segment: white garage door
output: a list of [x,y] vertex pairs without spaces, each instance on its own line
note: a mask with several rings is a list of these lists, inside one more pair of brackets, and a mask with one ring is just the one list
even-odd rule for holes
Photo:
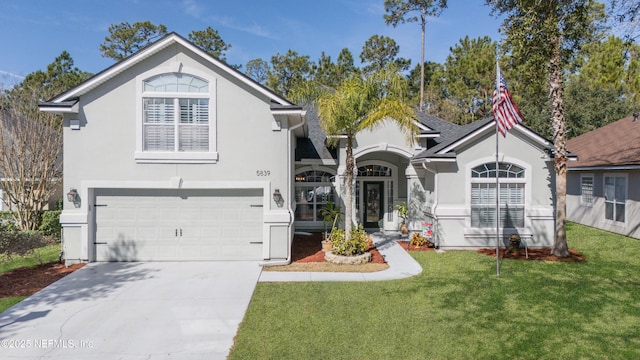
[[172,261],[195,260],[262,260],[262,246],[263,238],[262,225],[263,201],[261,189],[222,190],[120,190],[96,190],[95,210],[96,218],[96,228],[95,251],[97,261]]

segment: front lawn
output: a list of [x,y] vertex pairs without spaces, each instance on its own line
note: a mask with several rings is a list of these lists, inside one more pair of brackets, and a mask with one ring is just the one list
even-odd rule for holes
[[320,283],[259,283],[236,339],[229,359],[550,359],[640,359],[640,241],[574,224],[568,224],[569,246],[586,256],[586,263],[570,263],[511,260],[501,260],[501,277],[495,276],[495,259],[472,251],[418,252],[412,254],[424,269],[423,273],[410,279],[382,282]]

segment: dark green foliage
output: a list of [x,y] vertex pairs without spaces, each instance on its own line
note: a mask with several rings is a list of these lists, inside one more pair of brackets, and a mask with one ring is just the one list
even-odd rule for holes
[[284,96],[288,96],[290,92],[294,87],[299,85],[308,79],[312,68],[312,63],[309,59],[309,56],[301,56],[296,51],[290,50],[284,55],[278,53],[271,58],[271,66],[268,75],[266,85],[275,91],[275,92]]
[[492,115],[491,99],[495,84],[496,45],[488,36],[472,39],[466,37],[453,47],[445,63],[445,75],[448,99],[456,105],[457,113],[454,121],[459,124],[466,124]]
[[136,22],[133,25],[126,22],[110,25],[108,29],[110,35],[106,38],[99,48],[104,57],[108,57],[117,60],[121,60],[135,53],[139,50],[167,33],[167,28],[163,24],[155,25],[148,21]]
[[0,255],[4,255],[8,260],[15,256],[24,256],[33,255],[35,249],[51,244],[52,242],[40,233],[33,231],[20,231],[7,227],[2,226],[0,229]]
[[401,71],[409,69],[410,63],[410,59],[400,58],[396,58],[399,51],[399,47],[393,38],[377,35],[373,35],[365,42],[360,55],[361,62],[365,65],[363,69],[364,73],[370,73],[382,70],[391,64],[396,64],[397,68]]
[[56,240],[60,240],[61,236],[61,231],[60,216],[61,210],[50,210],[48,211],[44,211],[42,215],[42,220],[40,225],[38,228],[38,232],[44,236],[48,236]]

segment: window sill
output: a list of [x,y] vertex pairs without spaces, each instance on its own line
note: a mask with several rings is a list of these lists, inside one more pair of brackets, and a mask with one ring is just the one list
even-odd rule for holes
[[[464,228],[464,238],[484,238],[489,236],[496,237],[496,227],[492,228]],[[504,237],[508,237],[512,234],[516,233],[524,237],[531,236],[531,230],[525,227],[526,228],[500,228],[501,232]]]
[[218,153],[216,152],[199,153],[193,152],[178,152],[174,153],[164,152],[136,152],[134,158],[137,163],[163,163],[167,164],[184,163],[202,164],[205,163],[218,163]]

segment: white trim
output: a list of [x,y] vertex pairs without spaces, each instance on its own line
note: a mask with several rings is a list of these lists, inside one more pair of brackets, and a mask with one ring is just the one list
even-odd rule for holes
[[313,166],[318,165],[333,166],[337,165],[337,161],[334,159],[308,159],[304,158],[300,160],[295,162],[298,165],[302,165]]
[[356,160],[357,158],[373,152],[379,152],[377,151],[388,152],[398,154],[410,159],[414,155],[413,152],[408,151],[398,146],[392,145],[385,143],[376,143],[378,144],[373,144],[365,147],[359,148],[352,154]]
[[70,107],[62,106],[39,106],[39,110],[43,112],[46,112],[58,114],[78,114],[79,112],[79,101]]
[[[399,178],[399,167],[395,164],[380,160],[373,159],[357,163],[354,169],[354,182],[359,184],[360,194],[353,194],[353,213],[360,224],[364,224],[364,211],[357,212],[356,201],[357,197],[361,203],[357,205],[362,211],[364,204],[364,182],[383,182],[383,191],[381,195],[383,199],[383,207],[382,211],[383,229],[388,230],[397,229],[397,219],[399,218],[396,214],[395,205],[398,198]],[[392,172],[392,176],[358,176],[358,168],[370,165],[378,165],[390,168]],[[393,202],[393,221],[388,221],[388,183],[393,182],[393,192],[392,196]],[[404,181],[407,181],[406,168]]]
[[[445,148],[438,151],[437,154],[444,154],[456,148],[469,142],[474,141],[476,137],[481,135],[484,131],[495,129],[495,120],[486,124],[482,127],[469,134],[465,137],[451,144]],[[516,129],[528,138],[533,139],[537,143],[541,145],[546,147],[550,147],[553,145],[548,141],[520,124],[516,124],[510,131],[510,134],[514,134],[513,129]]]
[[135,151],[134,156],[137,163],[195,163],[199,164],[210,163],[217,163],[219,156],[218,152],[209,152],[205,153],[193,152],[141,152]]
[[422,162],[425,164],[432,163],[430,162],[437,163],[441,162],[444,163],[452,163],[457,162],[457,159],[455,158],[424,158],[426,159],[421,159],[421,163]]
[[302,117],[306,116],[306,111],[302,109],[274,109],[276,110],[271,110],[272,115],[299,115]]
[[[296,220],[295,216],[298,203],[295,202],[296,195],[298,186],[313,186],[329,184],[333,187],[335,197],[334,202],[335,203],[340,200],[338,182],[338,177],[336,169],[319,165],[313,165],[309,166],[303,166],[294,170],[294,178],[292,179],[294,193],[292,198],[292,202],[294,205],[292,210],[293,214],[293,220],[297,227],[304,228],[319,228],[323,226],[322,220],[316,221],[300,220]],[[295,179],[299,174],[310,171],[322,171],[334,175],[334,182],[296,182]]]
[[[525,178],[500,178],[500,183],[524,183],[525,188],[524,205],[524,228],[531,227],[529,213],[532,202],[532,168],[530,164],[518,159],[506,156],[502,153],[498,153],[499,163],[508,163],[516,165],[524,169],[525,173]],[[469,216],[465,220],[465,228],[473,228],[471,225],[471,183],[490,183],[495,184],[495,178],[472,178],[471,174],[471,170],[477,166],[489,163],[495,164],[496,159],[495,154],[492,156],[488,156],[476,159],[466,164],[464,168],[465,186],[465,207],[469,209],[468,212]]]
[[59,103],[71,98],[82,95],[88,91],[112,78],[150,56],[160,51],[173,44],[179,44],[198,55],[206,61],[215,66],[221,69],[243,83],[274,101],[282,105],[293,105],[289,101],[279,96],[262,86],[232,69],[226,64],[217,60],[196,46],[176,34],[172,33],[154,43],[128,58],[125,59],[103,72],[96,75],[92,78],[67,92],[60,95],[51,101],[55,103]]
[[[603,173],[602,180],[602,200],[604,204],[603,213],[605,223],[619,227],[626,228],[628,223],[629,223],[627,210],[629,206],[629,195],[628,197],[629,186],[628,173]],[[614,219],[606,219],[606,206],[607,202],[606,197],[606,181],[607,177],[623,177],[625,180],[625,197],[624,201],[625,211],[624,222],[617,221]],[[613,201],[614,209],[614,213],[613,215],[615,219],[615,205],[619,202]],[[615,193],[615,187],[614,189],[614,195]]]
[[[149,181],[123,181],[95,180],[81,181],[79,190],[82,201],[80,210],[64,210],[61,215],[61,226],[66,227],[79,227],[83,228],[80,243],[81,259],[95,260],[89,253],[92,248],[90,244],[95,240],[95,228],[91,226],[95,212],[90,212],[95,202],[95,190],[102,189],[135,189],[176,190],[176,177],[165,180]],[[264,260],[269,257],[271,241],[270,234],[271,226],[292,226],[293,220],[288,211],[278,210],[271,210],[272,183],[266,181],[182,181],[179,189],[201,189],[206,190],[229,189],[262,189],[263,217],[263,232],[262,236],[263,242],[262,255]]]
[[[210,74],[188,66],[184,66],[179,62],[175,62],[168,65],[154,68],[136,76],[135,80],[136,94],[136,112],[135,116],[136,126],[136,150],[134,154],[134,158],[137,163],[215,163],[218,161],[217,142],[217,79]],[[205,98],[209,100],[209,152],[155,152],[143,151],[144,134],[143,127],[143,108],[142,104],[145,97],[154,98],[154,97],[171,98]],[[144,81],[154,76],[176,72],[177,69],[182,74],[186,74],[195,76],[208,82],[209,89],[208,93],[200,93],[144,92]],[[176,132],[175,137],[179,136]]]
[[579,167],[568,167],[567,170],[570,171],[618,171],[636,170],[640,169],[640,165],[614,165],[610,166],[601,166]]
[[[581,173],[580,176],[580,183],[579,181],[580,191],[579,202],[580,206],[587,207],[593,207],[596,198],[595,193],[595,178],[594,173]],[[592,187],[591,202],[587,202],[583,201],[583,194],[582,179],[584,178],[591,178],[592,184],[591,182]]]
[[495,129],[495,122],[491,122],[469,134],[464,138],[457,141],[451,144],[447,147],[438,151],[437,154],[445,154],[461,145],[463,145],[468,142],[475,140],[475,137],[479,134],[489,129]]

